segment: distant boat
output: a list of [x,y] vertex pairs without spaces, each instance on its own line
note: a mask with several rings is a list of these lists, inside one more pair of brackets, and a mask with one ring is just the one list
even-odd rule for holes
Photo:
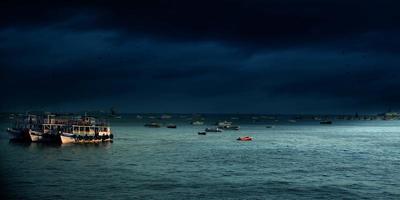
[[161,115],[160,119],[171,119],[172,117],[173,116],[167,115]]
[[332,124],[332,121],[326,120],[324,121],[320,121],[320,124],[324,124],[329,125],[327,124]]
[[217,127],[225,130],[239,130],[240,128],[240,126],[234,125],[226,125],[224,126],[219,126]]
[[160,124],[153,122],[149,123],[148,123],[144,125],[145,127],[156,128],[160,128],[161,127]]
[[193,125],[202,125],[205,123],[201,121],[194,121],[190,123]]
[[320,121],[322,119],[319,117],[314,117],[313,119],[317,121]]
[[177,128],[177,125],[173,124],[169,124],[168,126],[167,124],[167,128]]
[[297,121],[292,119],[287,121],[291,123],[296,123]]
[[198,132],[198,135],[206,135],[206,132]]
[[227,121],[223,121],[221,122],[217,122],[216,125],[221,127],[228,126],[232,125],[232,122]]
[[222,132],[222,129],[221,129],[217,127],[218,128],[207,128],[206,127],[205,132]]
[[266,128],[273,128],[275,126],[271,125],[267,125]]
[[248,136],[243,136],[245,137],[240,137],[236,139],[239,141],[251,141],[254,139],[252,137]]

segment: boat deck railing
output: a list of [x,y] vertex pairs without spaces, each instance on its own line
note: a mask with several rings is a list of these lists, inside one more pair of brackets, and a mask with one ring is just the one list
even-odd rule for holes
[[60,118],[55,117],[49,118],[46,116],[35,116],[35,118],[18,118],[14,119],[14,122],[15,126],[34,125],[39,125],[43,124],[50,125],[57,125],[70,126],[74,125],[85,126],[109,126],[109,124],[106,120],[102,119],[89,118],[87,117],[83,118],[79,118],[79,119],[75,117],[71,119],[72,118],[66,118],[58,117]]

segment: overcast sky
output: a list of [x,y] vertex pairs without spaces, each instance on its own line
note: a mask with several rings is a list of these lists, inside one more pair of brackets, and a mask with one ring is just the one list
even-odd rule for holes
[[1,111],[51,110],[57,111],[104,110],[114,107],[121,112],[184,112],[275,113],[371,113],[400,109],[400,28],[399,1],[317,0],[203,1],[133,1],[129,4],[116,1],[101,1],[89,4],[70,1],[56,3],[52,1],[0,3],[0,57]]

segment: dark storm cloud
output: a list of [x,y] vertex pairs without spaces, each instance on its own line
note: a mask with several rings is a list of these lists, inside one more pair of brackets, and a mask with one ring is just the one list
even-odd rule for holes
[[[101,1],[94,3],[84,3],[76,1],[56,2],[51,1],[2,3],[0,10],[0,43],[1,89],[7,94],[2,103],[2,109],[27,109],[40,106],[47,108],[60,107],[110,107],[115,104],[128,111],[225,112],[320,112],[364,110],[368,111],[400,107],[398,103],[399,97],[394,91],[399,85],[398,79],[400,75],[398,55],[400,51],[398,3],[394,1],[337,1],[295,0],[277,1],[134,1],[128,4],[120,2]],[[36,96],[27,101],[26,96]]]
[[101,1],[93,4],[70,1],[64,3],[49,1],[22,3],[15,2],[4,5],[1,13],[2,27],[19,27],[28,28],[46,26],[51,26],[73,30],[115,30],[123,32],[125,36],[137,35],[173,38],[178,40],[187,39],[219,40],[247,45],[251,45],[289,46],[295,44],[302,44],[306,42],[315,42],[326,41],[331,39],[355,37],[359,35],[373,31],[380,32],[390,30],[398,31],[400,18],[396,11],[399,5],[396,1],[345,1],[291,0],[281,1],[277,0],[265,1],[134,1],[128,4],[108,1]]

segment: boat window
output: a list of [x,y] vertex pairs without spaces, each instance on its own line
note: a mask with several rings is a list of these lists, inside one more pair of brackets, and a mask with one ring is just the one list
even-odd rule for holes
[[74,131],[78,131],[79,130],[78,127],[74,127]]
[[84,131],[84,127],[80,127],[80,131],[83,132]]
[[106,132],[107,132],[107,128],[104,128],[103,131]]
[[86,132],[89,132],[90,131],[89,127],[86,127]]

